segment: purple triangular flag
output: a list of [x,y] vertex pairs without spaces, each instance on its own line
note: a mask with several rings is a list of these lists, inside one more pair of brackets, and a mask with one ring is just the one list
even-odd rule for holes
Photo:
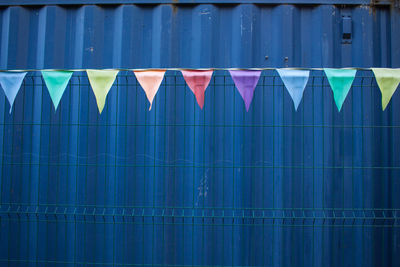
[[246,109],[248,111],[253,98],[254,91],[259,79],[261,74],[261,70],[229,70],[231,76],[235,84],[235,85],[243,99],[245,103]]

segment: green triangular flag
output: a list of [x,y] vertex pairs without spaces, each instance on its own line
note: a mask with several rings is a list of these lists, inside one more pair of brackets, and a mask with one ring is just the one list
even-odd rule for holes
[[355,78],[356,73],[357,71],[353,69],[335,69],[326,68],[324,71],[327,77],[332,90],[334,95],[334,99],[339,112],[340,111]]
[[55,110],[57,110],[57,108],[64,92],[66,88],[73,73],[72,71],[42,71],[42,76],[48,89],[49,93],[54,105]]
[[104,107],[107,95],[113,84],[119,71],[117,70],[86,70],[89,80],[90,84],[95,95],[99,111],[99,113],[101,113]]
[[400,81],[400,69],[377,68],[372,68],[372,70],[375,76],[378,85],[382,94],[382,110],[385,110],[392,96],[396,90]]

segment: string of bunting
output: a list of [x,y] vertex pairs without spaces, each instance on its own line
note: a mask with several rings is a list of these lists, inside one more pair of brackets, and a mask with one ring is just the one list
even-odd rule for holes
[[[357,69],[353,68],[336,69],[330,68],[312,68],[308,69],[296,68],[272,69],[225,69],[228,70],[239,93],[243,99],[247,111],[249,110],[257,84],[263,70],[276,70],[293,101],[293,103],[296,111],[301,102],[310,74],[310,70],[322,70],[325,74],[332,90],[334,99],[339,112],[348,94],[357,73]],[[87,76],[95,97],[100,114],[104,107],[107,96],[118,74],[121,69],[107,69],[101,70],[89,69],[83,70],[78,69],[74,70],[41,70],[42,76],[56,110],[74,71],[86,71]],[[193,93],[200,108],[204,108],[204,98],[205,92],[211,80],[214,69],[168,69],[171,70],[179,70],[188,86]],[[400,69],[380,68],[371,68],[376,80],[382,95],[382,110],[385,110],[400,82]],[[162,82],[166,69],[139,69],[132,70],[138,82],[143,89],[150,104],[150,111],[155,96]],[[10,114],[15,99],[26,75],[28,71],[15,70],[11,71],[0,71],[0,84],[10,105]]]

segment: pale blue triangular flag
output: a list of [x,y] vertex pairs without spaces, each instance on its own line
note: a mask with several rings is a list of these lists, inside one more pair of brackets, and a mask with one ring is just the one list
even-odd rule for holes
[[284,69],[276,69],[279,74],[288,92],[292,98],[296,111],[302,99],[302,98],[304,90],[309,78],[310,71],[306,70]]
[[0,72],[0,84],[3,89],[6,96],[10,104],[10,111],[9,111],[11,114],[13,103],[20,88],[24,78],[27,73],[28,72]]

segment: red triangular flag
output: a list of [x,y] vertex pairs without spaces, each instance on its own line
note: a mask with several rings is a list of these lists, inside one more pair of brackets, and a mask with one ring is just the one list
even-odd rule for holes
[[204,99],[205,91],[210,82],[213,72],[213,70],[181,70],[181,72],[188,86],[195,95],[197,102],[201,109],[203,108],[204,104]]

